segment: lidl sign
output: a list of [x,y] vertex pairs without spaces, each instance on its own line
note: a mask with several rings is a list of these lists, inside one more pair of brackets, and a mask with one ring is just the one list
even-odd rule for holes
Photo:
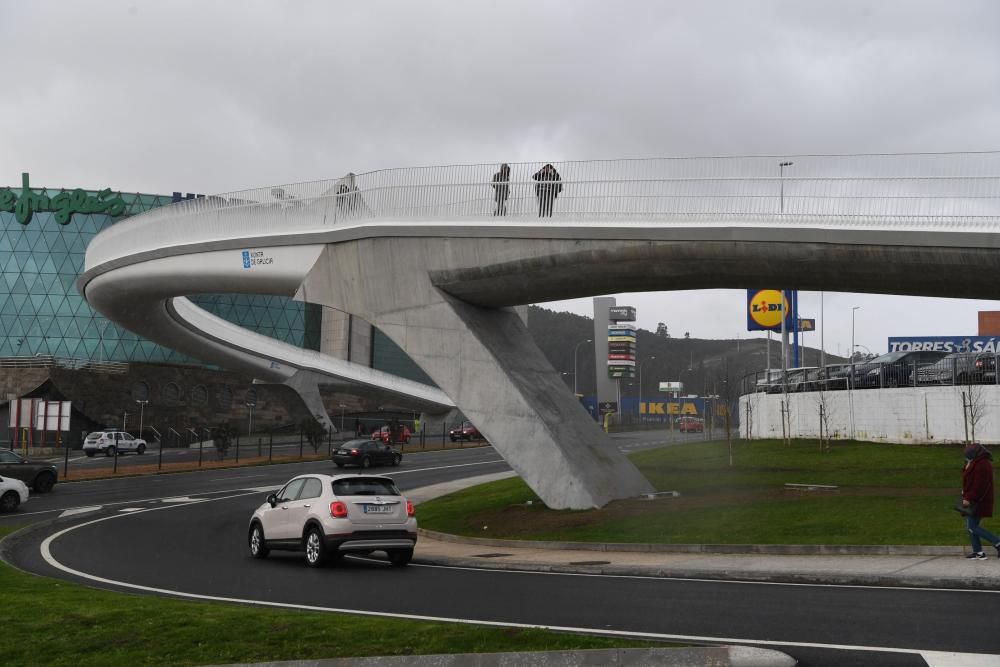
[[20,194],[16,194],[9,188],[0,188],[0,212],[14,213],[17,222],[23,225],[29,224],[34,214],[41,212],[53,212],[55,221],[61,225],[67,225],[75,213],[87,214],[102,213],[115,217],[123,215],[126,209],[126,204],[119,194],[113,192],[108,188],[92,194],[81,189],[62,192],[54,196],[33,192],[30,187],[28,173],[22,173],[22,186]]
[[786,326],[790,332],[792,328],[791,310],[793,310],[788,297],[794,293],[786,291],[783,299],[781,290],[767,289],[747,290],[747,327],[749,331],[760,330],[780,331],[783,315],[786,319]]

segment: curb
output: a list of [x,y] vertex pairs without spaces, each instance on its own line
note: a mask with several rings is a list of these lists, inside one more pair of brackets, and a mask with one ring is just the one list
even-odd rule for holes
[[521,548],[547,550],[571,550],[604,552],[663,553],[776,555],[804,555],[841,556],[846,555],[869,556],[960,556],[966,553],[963,546],[877,545],[769,545],[739,544],[666,544],[644,543],[607,543],[517,540],[466,537],[419,528],[418,534],[440,542],[507,548]]
[[798,662],[789,655],[775,650],[742,646],[720,646],[718,647],[659,649],[604,649],[568,651],[430,655],[416,656],[389,656],[319,660],[257,663],[238,663],[239,667],[493,667],[520,667],[524,665],[545,665],[549,667],[575,667],[579,665],[605,665],[619,667],[637,667],[645,665],[661,665],[669,667],[707,666],[714,667],[793,667]]
[[802,573],[782,571],[743,570],[735,568],[722,571],[691,568],[660,568],[616,565],[585,566],[536,564],[524,562],[505,562],[457,557],[444,557],[424,558],[416,556],[412,562],[416,564],[449,566],[483,570],[497,570],[527,573],[540,573],[654,578],[778,584],[937,589],[989,591],[1000,591],[1000,581],[995,581],[955,577],[925,576],[845,574],[837,573]]

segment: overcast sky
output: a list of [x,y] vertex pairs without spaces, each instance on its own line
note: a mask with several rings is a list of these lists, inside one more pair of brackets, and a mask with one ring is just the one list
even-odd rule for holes
[[[21,171],[32,172],[32,184],[152,192],[222,192],[399,166],[514,161],[673,156],[1000,150],[1000,3],[992,1],[764,2],[557,2],[504,0],[500,2],[156,2],[0,1],[0,59],[6,66],[0,99],[0,184],[19,185]],[[827,293],[825,300],[827,350],[848,353],[852,306],[856,306],[856,341],[876,352],[885,350],[887,335],[975,335],[978,309],[1000,309],[1000,303]],[[664,320],[675,335],[746,338],[744,291],[707,291],[619,296],[618,303],[638,306],[640,326],[651,329]],[[819,294],[803,294],[801,315],[819,318]],[[590,299],[548,305],[590,315]]]

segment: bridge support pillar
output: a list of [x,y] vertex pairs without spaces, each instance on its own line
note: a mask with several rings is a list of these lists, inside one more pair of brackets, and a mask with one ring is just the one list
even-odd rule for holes
[[531,338],[526,325],[513,308],[483,308],[453,298],[434,286],[430,272],[448,256],[442,239],[410,240],[386,238],[329,245],[300,288],[298,298],[360,315],[395,341],[457,405],[547,506],[557,509],[585,509],[603,506],[611,500],[635,497],[654,489],[602,431],[570,391]]
[[305,404],[307,408],[322,425],[327,432],[337,432],[338,430],[327,413],[319,388],[319,382],[322,378],[309,371],[297,370],[293,376],[284,382],[298,394]]

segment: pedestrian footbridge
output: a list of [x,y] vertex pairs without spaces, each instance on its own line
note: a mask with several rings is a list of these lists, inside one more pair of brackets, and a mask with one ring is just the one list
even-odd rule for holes
[[[532,341],[513,305],[621,292],[771,286],[800,289],[996,299],[1000,262],[1000,153],[950,154],[661,159],[553,163],[561,189],[534,178],[542,164],[454,166],[380,170],[339,179],[262,188],[186,201],[135,216],[99,234],[89,246],[79,288],[93,308],[132,332],[206,361],[247,372],[264,381],[288,382],[317,406],[316,382],[339,383],[406,401],[415,408],[438,412],[458,406],[550,507],[590,508],[652,490],[646,480],[609,443]],[[383,330],[433,379],[437,388],[413,382],[250,333],[197,308],[186,296],[222,292],[287,295],[357,315]],[[555,191],[550,209],[539,200]]]

